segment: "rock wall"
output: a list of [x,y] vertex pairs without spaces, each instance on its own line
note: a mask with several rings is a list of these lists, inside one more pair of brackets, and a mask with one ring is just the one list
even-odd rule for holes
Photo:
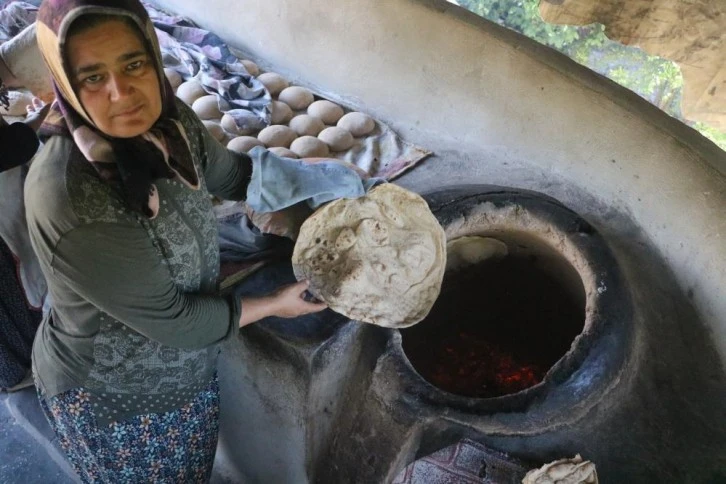
[[540,11],[545,21],[558,24],[584,25],[592,23],[600,23],[605,25],[607,37],[627,45],[637,46],[652,55],[657,55],[676,62],[681,69],[684,79],[682,110],[686,119],[703,122],[726,131],[726,2],[699,0],[685,2],[680,0],[541,0]]

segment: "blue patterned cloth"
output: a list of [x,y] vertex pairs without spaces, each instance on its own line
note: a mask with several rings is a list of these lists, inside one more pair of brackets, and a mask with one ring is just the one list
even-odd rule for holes
[[334,160],[313,164],[305,163],[300,160],[282,157],[262,147],[254,147],[248,152],[253,164],[253,171],[247,191],[246,203],[254,210],[261,213],[274,212],[304,201],[311,209],[316,209],[325,203],[342,198],[354,199],[363,196],[376,185],[386,182],[381,178],[363,178],[353,169]]
[[207,387],[194,400],[171,412],[140,415],[126,420],[101,426],[97,425],[89,393],[83,388],[72,389],[49,399],[40,398],[41,407],[74,469],[83,483],[137,483],[144,482],[167,483],[207,483],[210,478],[218,439],[219,395],[218,381],[216,375]]

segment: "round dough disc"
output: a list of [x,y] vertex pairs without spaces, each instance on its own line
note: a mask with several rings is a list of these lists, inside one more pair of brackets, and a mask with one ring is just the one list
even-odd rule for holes
[[256,146],[264,146],[262,142],[255,137],[247,136],[241,136],[233,139],[227,144],[227,149],[240,153],[246,153],[251,149]]
[[287,104],[294,110],[302,110],[307,108],[314,100],[314,96],[312,92],[304,87],[296,86],[291,86],[283,90],[279,95],[278,99]]
[[289,148],[293,140],[297,138],[297,134],[290,128],[286,126],[276,125],[265,127],[258,135],[258,139],[267,147],[280,147]]
[[292,151],[286,148],[282,147],[272,147],[274,148],[269,148],[268,152],[269,151],[277,155],[277,156],[296,159],[298,158],[298,155]]
[[305,221],[301,228],[292,257],[293,267],[297,280],[309,280],[309,290],[332,309],[352,319],[392,328],[408,327],[424,319],[431,309],[440,292],[446,265],[446,238],[443,230],[421,196],[392,184],[383,184],[374,188],[365,196],[355,199],[342,199],[326,204]]
[[320,100],[312,103],[308,108],[307,113],[322,120],[327,125],[335,125],[344,114],[343,108],[333,102],[326,100]]
[[193,102],[192,108],[199,118],[203,120],[218,119],[223,115],[219,108],[217,97],[216,95],[204,95]]
[[255,62],[248,60],[240,60],[241,63],[245,68],[250,75],[254,77],[258,76],[259,72],[259,68]]
[[233,117],[228,114],[224,114],[221,119],[221,125],[224,130],[230,133],[238,136],[251,134],[253,132],[257,130],[253,129],[243,129],[238,127]]
[[272,101],[270,106],[271,116],[271,122],[273,125],[278,124],[286,124],[292,119],[293,115],[293,111],[288,105],[283,102],[277,101]]
[[271,96],[275,97],[286,88],[289,86],[288,81],[278,74],[273,72],[265,72],[267,73],[260,74],[257,78],[267,89],[270,93]]
[[351,133],[343,128],[335,127],[330,127],[323,130],[318,136],[318,137],[330,147],[331,151],[338,152],[347,150],[351,148],[355,141]]
[[306,114],[302,114],[295,117],[290,121],[289,126],[300,136],[316,136],[325,128],[325,124],[320,119]]
[[355,137],[360,137],[365,136],[372,132],[375,128],[375,121],[369,116],[363,113],[357,112],[352,112],[345,115],[338,121],[337,126],[347,130]]
[[203,96],[207,95],[207,93],[199,82],[195,80],[190,80],[181,84],[178,88],[176,93],[177,97],[187,104],[191,105],[198,99]]
[[329,148],[323,141],[313,136],[302,136],[302,137],[295,139],[289,148],[301,158],[327,157],[329,154]]

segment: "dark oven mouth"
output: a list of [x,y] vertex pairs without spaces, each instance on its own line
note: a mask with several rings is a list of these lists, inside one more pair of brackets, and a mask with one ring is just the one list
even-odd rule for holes
[[[447,270],[439,298],[426,319],[414,326],[401,332],[403,350],[412,366],[422,378],[439,389],[452,394],[472,398],[495,398],[523,391],[542,382],[546,374],[569,350],[574,341],[584,328],[586,316],[585,288],[579,275],[566,258],[537,236],[521,231],[482,232],[474,236],[465,236],[449,242],[449,261],[455,260],[457,265]],[[471,255],[468,260],[462,260],[457,250]],[[485,257],[478,261],[477,251]]]
[[398,331],[390,344],[407,392],[415,394],[418,401],[439,409],[460,410],[476,415],[539,413],[552,420],[574,418],[573,405],[585,412],[615,385],[630,353],[632,334],[632,303],[616,261],[604,240],[591,225],[577,214],[551,198],[530,192],[513,190],[448,198],[448,203],[431,206],[447,235],[447,268],[440,295],[428,316],[419,324]]

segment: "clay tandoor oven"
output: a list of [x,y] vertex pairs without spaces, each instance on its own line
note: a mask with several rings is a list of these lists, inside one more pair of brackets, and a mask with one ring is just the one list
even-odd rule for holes
[[[223,356],[222,384],[250,390],[245,401],[223,404],[221,438],[224,447],[248,479],[308,479],[312,482],[390,482],[411,461],[467,438],[483,441],[492,436],[517,437],[527,448],[528,439],[578,427],[587,427],[593,409],[604,407],[629,380],[623,375],[631,357],[633,317],[632,303],[616,261],[604,241],[590,224],[555,200],[533,192],[487,186],[469,186],[429,194],[426,198],[450,241],[471,235],[493,238],[506,244],[508,254],[447,271],[440,297],[425,321],[400,331],[349,321],[329,310],[294,322],[275,318],[245,330],[237,346]],[[293,277],[288,264],[281,263],[261,272],[243,284],[242,293],[260,293]],[[517,455],[537,466],[551,456],[532,447]],[[256,469],[253,463],[276,454],[285,470]],[[270,442],[239,443],[234,436],[253,432],[268,436]],[[245,371],[229,366],[244,359]],[[287,450],[281,452],[278,439],[284,439]],[[303,470],[293,471],[295,459]],[[241,404],[247,416],[238,416]]]

